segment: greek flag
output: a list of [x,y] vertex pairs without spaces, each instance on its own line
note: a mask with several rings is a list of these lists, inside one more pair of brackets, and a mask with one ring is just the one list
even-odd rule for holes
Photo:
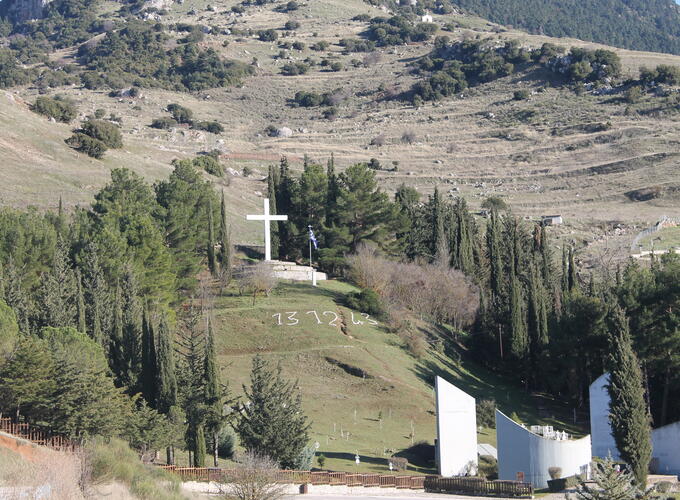
[[310,240],[313,244],[315,249],[318,249],[318,243],[316,238],[310,225],[309,230],[309,238]]

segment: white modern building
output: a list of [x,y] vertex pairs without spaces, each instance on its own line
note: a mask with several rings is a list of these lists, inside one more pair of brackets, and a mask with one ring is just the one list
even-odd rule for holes
[[436,400],[437,436],[436,458],[440,475],[446,477],[476,473],[478,461],[477,456],[477,436],[475,399],[437,375],[435,382]]
[[[620,455],[613,437],[609,417],[610,399],[607,388],[609,381],[609,374],[605,373],[593,382],[589,388],[590,402],[590,417],[592,441],[592,455],[596,457],[605,458],[610,455],[615,459],[620,459]],[[655,472],[662,474],[669,474],[680,475],[680,421],[652,430],[652,443],[653,447],[651,468]]]
[[549,478],[549,467],[558,467],[562,468],[562,478],[579,474],[589,475],[591,458],[591,440],[589,436],[579,439],[572,439],[564,432],[554,431],[551,426],[532,426],[531,430],[512,420],[501,412],[496,409],[496,424],[499,480],[513,480],[522,479],[526,482],[532,483],[535,488],[546,488]]

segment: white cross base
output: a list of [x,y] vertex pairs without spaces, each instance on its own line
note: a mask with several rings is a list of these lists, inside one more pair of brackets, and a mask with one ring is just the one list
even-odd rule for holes
[[264,199],[264,215],[247,215],[246,220],[253,220],[264,221],[265,256],[265,261],[271,261],[271,221],[284,221],[288,220],[288,215],[271,215],[269,207],[269,199]]

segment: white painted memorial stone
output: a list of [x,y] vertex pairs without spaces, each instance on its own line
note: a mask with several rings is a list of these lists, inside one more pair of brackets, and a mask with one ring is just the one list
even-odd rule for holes
[[[435,382],[437,422],[437,461],[440,475],[446,477],[476,473],[477,463],[477,436],[475,399],[437,375]],[[470,470],[472,465],[475,470]]]
[[263,215],[246,215],[247,220],[251,220],[264,221],[265,258],[265,261],[271,261],[271,221],[285,221],[288,219],[287,215],[271,215],[269,207],[269,199],[264,199],[264,211]]

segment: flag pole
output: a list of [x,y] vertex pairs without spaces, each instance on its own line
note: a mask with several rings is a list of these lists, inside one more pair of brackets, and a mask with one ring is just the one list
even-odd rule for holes
[[310,224],[308,227],[309,252],[309,263],[310,267],[313,267],[312,260],[312,249],[311,230],[312,226]]

